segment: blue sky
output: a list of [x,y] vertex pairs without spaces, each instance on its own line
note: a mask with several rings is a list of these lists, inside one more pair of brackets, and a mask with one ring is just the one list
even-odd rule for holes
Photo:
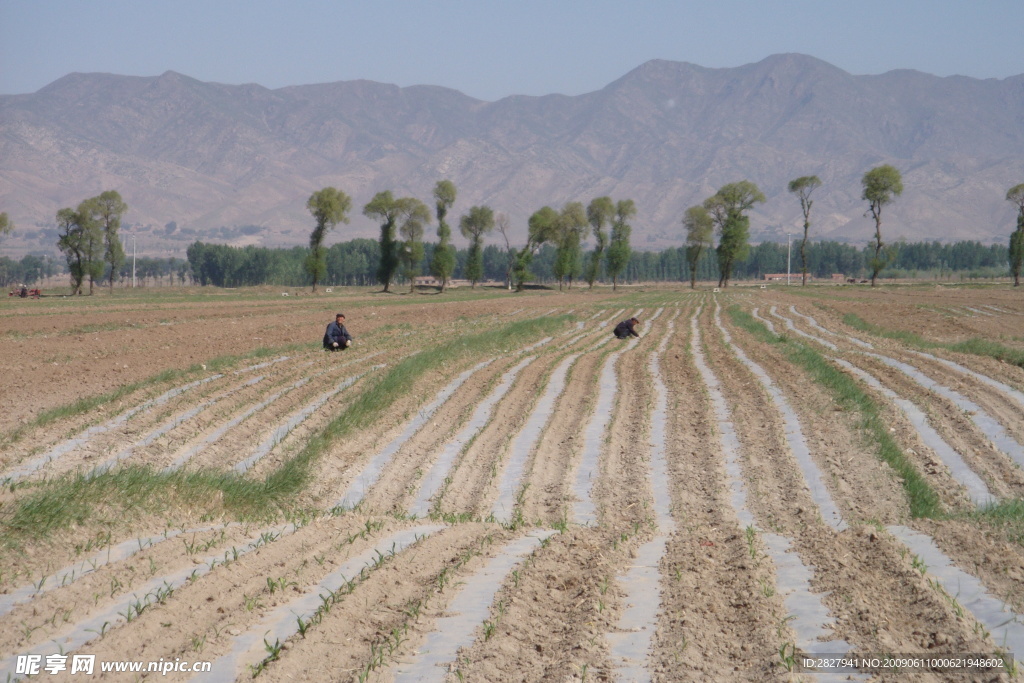
[[31,93],[71,71],[151,76],[172,70],[206,81],[260,84],[270,88],[362,78],[401,85],[427,84],[447,86],[487,101],[514,94],[578,94],[598,89],[651,58],[690,62],[708,67],[734,67],[787,51],[812,55],[854,74],[875,74],[903,67],[943,76],[956,74],[982,78],[999,78],[1024,73],[1024,6],[1020,0],[749,0],[688,1],[426,0],[334,0],[0,0],[0,94]]

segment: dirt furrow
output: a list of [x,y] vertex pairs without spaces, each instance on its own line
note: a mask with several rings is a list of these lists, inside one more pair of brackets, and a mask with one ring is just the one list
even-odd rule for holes
[[286,643],[296,635],[304,637],[307,631],[320,625],[325,611],[343,590],[350,588],[350,577],[362,577],[386,560],[395,561],[406,548],[445,528],[438,525],[431,526],[421,525],[396,532],[379,538],[373,547],[349,558],[317,583],[306,588],[303,595],[284,602],[265,615],[260,622],[234,638],[230,651],[216,660],[210,671],[191,679],[213,683],[220,681],[229,682],[247,676],[254,677],[272,662],[278,661]]
[[[566,378],[581,354],[588,350],[602,346],[607,340],[602,331],[610,321],[606,318],[589,329],[587,323],[580,323],[578,331],[543,355],[537,368],[544,371],[527,375],[530,381],[526,394],[516,394],[516,403],[510,403],[509,409],[502,409],[478,450],[473,447],[458,467],[454,477],[461,482],[469,477],[475,495],[461,497],[472,501],[480,515],[490,514],[500,521],[508,522],[523,514],[520,502],[527,470],[535,456],[535,449],[547,426],[565,389]],[[519,396],[525,396],[526,402],[521,404]],[[458,483],[456,490],[461,490],[463,485]],[[591,320],[601,317],[599,312]]]
[[[845,353],[843,357],[861,371],[867,372],[885,387],[903,399],[910,401],[927,417],[929,425],[950,448],[962,457],[971,470],[981,476],[987,486],[995,495],[1004,497],[1019,489],[1022,471],[995,448],[989,439],[966,414],[946,397],[924,387],[912,377],[902,372],[894,372],[892,367],[883,363],[878,355],[871,355],[858,348],[858,352]],[[905,419],[888,407],[888,402],[883,400],[879,404],[886,405],[887,420],[904,450],[920,471],[926,475],[945,503],[955,508],[964,506],[963,493],[950,479],[950,473],[940,466],[940,458],[919,437]]]
[[369,680],[390,680],[389,666],[409,656],[424,640],[443,616],[460,583],[480,568],[510,537],[490,525],[460,524],[445,531],[434,534],[387,561],[359,581],[353,592],[333,604],[318,623],[301,637],[288,640],[278,661],[271,662],[259,677],[268,681],[317,680],[326,676],[336,680],[359,680],[361,676],[370,676]]
[[[73,584],[114,563],[126,561],[146,550],[180,537],[179,541],[185,544],[185,548],[211,547],[224,540],[228,529],[241,525],[234,523],[227,525],[216,525],[190,529],[170,529],[159,535],[132,539],[115,544],[109,542],[100,550],[50,573],[46,570],[41,571],[38,579],[26,573],[25,579],[32,578],[32,582],[16,586],[17,576],[11,576],[0,594],[0,617],[10,612],[18,605],[28,603],[44,594]],[[150,552],[150,574],[156,562]],[[87,550],[79,549],[84,553],[95,549],[91,547]],[[100,578],[100,583],[106,582],[106,578]],[[162,551],[170,546],[161,546]]]
[[[470,447],[482,448],[476,443],[487,428],[496,425],[493,416],[496,409],[502,413],[508,412],[509,403],[500,403],[516,385],[520,375],[538,360],[536,356],[527,356],[501,376],[500,381],[476,407],[468,424],[452,439],[445,443],[438,454],[424,471],[410,486],[414,495],[412,501],[403,505],[410,514],[420,517],[428,515],[431,509],[436,507],[453,480],[453,473],[457,471],[464,460],[463,453]],[[454,490],[457,498],[469,501],[476,499],[472,493],[456,488]],[[497,426],[492,432],[499,431],[504,436],[506,432]]]
[[436,513],[451,515],[469,515],[486,517],[490,514],[488,488],[499,475],[502,462],[514,437],[522,428],[545,384],[556,356],[550,352],[541,355],[521,372],[510,391],[496,407],[491,419],[458,458],[446,478],[446,482],[437,493],[431,508]]
[[[447,424],[440,439],[433,438],[433,430],[427,428],[437,412],[447,406],[454,406],[461,411],[459,421],[468,416],[469,408],[459,401],[452,402],[451,398],[467,381],[484,376],[490,377],[490,369],[494,361],[484,360],[465,370],[437,392],[432,401],[419,409],[417,414],[407,421],[398,435],[368,459],[361,459],[348,475],[348,481],[335,499],[333,507],[352,509],[360,504],[376,485],[381,475],[390,464],[399,450],[418,435],[429,437],[432,442],[443,441],[451,435],[452,427]],[[483,387],[479,386],[474,394],[478,396]]]
[[[326,650],[338,649],[333,636],[341,629],[349,643],[356,635],[360,639],[346,652],[359,667],[365,667],[382,635],[376,627],[360,630],[359,625],[372,622],[375,616],[408,618],[402,611],[417,601],[426,615],[432,607],[424,599],[457,581],[464,563],[488,552],[495,537],[479,525],[466,525],[437,535],[445,538],[425,547],[427,540],[403,552],[396,545],[375,550],[389,535],[419,528],[390,519],[346,519],[326,517],[178,587],[175,591],[116,629],[106,629],[106,636],[89,643],[88,649],[104,660],[118,659],[125,648],[147,658],[210,660],[229,654],[245,634],[288,610],[300,597],[318,593],[321,582],[349,565],[352,558],[370,553],[370,565],[339,578],[339,585],[318,601],[322,614],[306,619],[304,637],[290,639],[281,652],[290,652],[293,645],[320,642]],[[325,652],[308,661],[298,656],[300,668],[324,661]],[[418,581],[409,566],[419,566],[427,580]],[[282,653],[280,665],[289,661]],[[234,680],[233,674],[220,680]]]
[[568,518],[570,505],[569,492],[570,481],[569,476],[583,442],[580,426],[584,424],[593,410],[597,373],[607,348],[603,345],[597,349],[584,352],[571,366],[564,390],[556,403],[554,412],[526,466],[520,506],[523,519],[548,525],[558,524]]
[[[676,580],[664,580],[667,614],[683,618],[662,617],[659,627],[655,654],[659,672],[669,681],[674,667],[682,667],[697,677],[726,680],[760,680],[783,669],[778,654],[793,636],[774,564],[767,555],[746,504],[750,501],[738,467],[739,449],[730,409],[722,401],[722,383],[708,367],[704,341],[695,320],[688,326],[691,331],[688,358],[680,359],[676,353],[668,359],[668,378],[676,390],[673,400],[681,408],[673,425],[689,457],[673,461],[679,514],[684,530],[669,545],[664,574]],[[690,401],[683,407],[681,392],[688,389]]]
[[[116,404],[104,404],[87,414],[62,421],[62,429],[45,428],[34,430],[4,450],[13,462],[27,458],[33,451],[21,452],[28,447],[39,453],[39,444],[51,439],[57,440],[48,452],[33,458],[39,465],[59,456],[63,464],[67,454],[77,452],[86,459],[88,469],[96,464],[93,460],[102,461],[123,452],[132,439],[138,441],[164,421],[172,419],[174,415],[194,409],[198,403],[215,397],[218,390],[245,389],[232,381],[236,376],[262,374],[278,378],[296,375],[304,362],[313,361],[328,368],[338,364],[333,357],[325,359],[325,354],[318,349],[249,365],[239,370],[201,379],[204,386],[192,383],[164,388],[162,394],[149,393],[151,400],[144,402],[126,396]],[[409,340],[388,337],[377,341],[375,353],[404,354],[408,352]],[[218,416],[222,407],[215,404],[191,421],[203,424]],[[67,441],[67,424],[81,424],[83,429],[90,421],[95,424]],[[421,340],[429,344],[439,332],[432,328]],[[79,463],[70,461],[60,471],[76,467]],[[105,422],[96,419],[108,411],[111,415]],[[133,401],[141,404],[124,412],[122,407],[132,405]]]
[[823,483],[828,487],[830,496],[842,509],[842,518],[851,521],[875,520],[890,523],[909,518],[909,511],[904,494],[891,469],[869,450],[859,432],[861,416],[845,409],[805,372],[777,372],[789,362],[770,345],[757,343],[743,330],[730,326],[729,334],[747,357],[765,372],[780,390],[794,410],[814,462],[823,474]]
[[[804,563],[813,569],[812,587],[825,595],[824,601],[836,621],[835,634],[864,652],[922,652],[937,648],[939,652],[951,653],[992,649],[974,632],[974,620],[961,614],[916,571],[905,547],[887,535],[861,524],[839,534],[829,530],[815,519],[792,533],[793,545]],[[756,358],[764,351],[734,330],[738,342]],[[899,509],[890,506],[887,514],[883,505],[882,514],[894,515]],[[742,431],[746,426],[739,420],[736,427]],[[919,680],[930,680],[927,674],[921,674]]]
[[555,535],[509,576],[492,604],[489,620],[494,626],[489,637],[477,638],[471,648],[460,650],[459,661],[467,680],[496,681],[524,681],[609,680],[612,667],[604,636],[614,625],[613,614],[620,608],[621,595],[614,578],[624,567],[634,540],[609,533],[606,529],[570,526],[567,531]]
[[[999,422],[1019,445],[1024,443],[1024,394],[1018,389],[1004,383],[1003,379],[1011,379],[1015,373],[1005,363],[994,368],[989,364],[988,370],[995,373],[990,375],[983,371],[975,370],[966,365],[967,360],[962,354],[953,359],[945,358],[928,353],[897,348],[890,344],[880,354],[910,366],[926,375],[929,379],[957,394],[966,397]],[[817,324],[812,317],[806,316],[810,323]],[[831,331],[826,327],[817,325],[820,330]]]
[[462,673],[462,667],[471,668],[472,660],[458,658],[459,649],[472,647],[475,632],[481,632],[485,640],[491,637],[503,617],[504,604],[499,604],[494,620],[485,619],[490,614],[489,606],[494,603],[494,595],[528,553],[556,532],[552,530],[535,530],[505,544],[493,558],[479,571],[467,578],[447,607],[448,615],[438,620],[422,645],[413,656],[407,657],[390,671],[395,682],[409,682],[442,679],[444,669]]
[[395,449],[385,463],[378,479],[372,485],[359,504],[361,510],[382,512],[393,511],[404,511],[419,482],[442,448],[470,418],[476,405],[481,401],[516,360],[510,356],[496,361],[475,372],[444,401],[410,437],[400,444],[389,445],[386,450]]
[[[222,578],[224,568],[282,536],[289,537],[294,525],[281,525],[256,533],[250,528],[247,536],[229,550],[190,559],[178,549],[178,558],[170,560],[167,568],[151,565],[151,571],[132,586],[130,595],[116,576],[112,580],[109,597],[104,597],[104,590],[92,595],[92,600],[79,599],[78,604],[86,613],[79,612],[75,620],[62,618],[59,625],[55,619],[32,630],[25,628],[5,642],[17,653],[47,654],[74,651],[87,644],[96,651],[104,650],[103,643],[95,643],[109,632],[116,633],[119,643],[132,642],[120,626],[127,625],[133,634],[137,629],[136,620],[149,621],[155,605],[168,604],[175,594],[185,592],[202,577],[214,575]],[[97,577],[89,577],[68,587],[67,592],[83,596],[81,592],[94,587],[95,580],[105,578],[109,572],[103,572]],[[40,598],[40,604],[27,606],[36,609],[61,596],[50,594]],[[142,652],[147,641],[136,642],[134,650]],[[11,657],[0,664],[0,668],[6,668],[13,663]],[[158,553],[177,550],[171,546],[158,549]],[[116,650],[111,658],[115,658],[120,650]],[[63,608],[58,608],[58,614],[63,613]]]

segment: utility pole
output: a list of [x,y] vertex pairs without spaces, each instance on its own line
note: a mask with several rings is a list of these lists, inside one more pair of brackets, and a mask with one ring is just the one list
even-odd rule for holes
[[791,285],[790,284],[791,272],[791,244],[792,240],[791,235],[787,230],[788,245],[787,254],[787,286]]
[[133,256],[132,279],[132,287],[135,288],[136,286],[136,240],[135,235],[131,235],[132,244],[133,248]]

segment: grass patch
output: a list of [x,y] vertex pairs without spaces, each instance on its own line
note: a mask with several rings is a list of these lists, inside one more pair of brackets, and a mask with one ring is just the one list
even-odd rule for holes
[[760,341],[777,345],[789,361],[802,368],[819,384],[826,388],[843,409],[856,412],[860,417],[858,426],[865,432],[875,449],[877,457],[891,466],[900,477],[913,517],[935,518],[944,516],[939,497],[902,451],[890,434],[882,417],[880,407],[860,386],[855,380],[828,361],[820,354],[804,344],[772,334],[764,325],[736,306],[732,306],[727,310],[734,324],[749,332]]
[[1024,499],[1014,499],[991,503],[967,514],[968,518],[988,525],[1000,532],[1006,539],[1019,545],[1024,545]]
[[1012,348],[990,340],[975,337],[961,342],[940,342],[926,339],[915,333],[899,330],[890,330],[868,323],[855,314],[850,313],[843,316],[843,322],[849,326],[860,331],[886,338],[894,339],[920,349],[930,349],[939,348],[951,351],[989,357],[1024,368],[1024,350]]
[[8,519],[4,520],[4,547],[16,546],[20,538],[41,538],[72,525],[82,525],[101,517],[109,517],[109,521],[124,522],[139,514],[166,514],[172,510],[188,510],[201,509],[204,514],[230,513],[238,519],[263,521],[275,517],[280,501],[266,499],[263,484],[228,473],[205,471],[193,472],[177,471],[167,473],[140,466],[132,466],[92,476],[79,474],[69,475],[44,483],[39,491],[29,496],[18,504]]
[[[5,547],[14,547],[22,538],[40,538],[70,526],[87,524],[101,513],[123,521],[141,513],[166,513],[172,510],[201,510],[204,515],[221,513],[245,520],[263,520],[297,509],[295,497],[311,481],[313,466],[334,442],[370,425],[400,397],[414,390],[416,381],[430,370],[473,357],[509,353],[510,340],[527,340],[552,333],[573,319],[568,315],[515,322],[499,328],[459,338],[408,357],[383,373],[369,379],[369,386],[320,432],[312,436],[301,451],[260,482],[232,472],[158,472],[149,467],[127,466],[95,476],[68,475],[40,484],[40,490],[19,501],[2,522]],[[209,361],[208,369],[239,360],[236,356]],[[277,349],[244,356],[279,354]]]

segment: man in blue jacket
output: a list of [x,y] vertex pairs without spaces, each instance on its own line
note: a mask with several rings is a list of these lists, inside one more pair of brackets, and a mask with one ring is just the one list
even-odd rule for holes
[[328,325],[323,340],[323,345],[325,349],[332,351],[343,350],[351,346],[353,339],[347,330],[344,325],[345,317],[343,313],[337,313],[335,321]]

